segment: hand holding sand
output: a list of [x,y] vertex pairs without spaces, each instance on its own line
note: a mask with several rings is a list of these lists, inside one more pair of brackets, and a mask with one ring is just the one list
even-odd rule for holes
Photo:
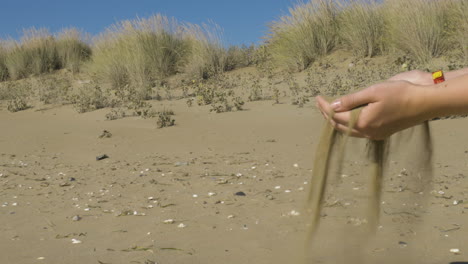
[[[317,102],[320,109],[324,115],[332,124],[336,129],[355,137],[363,137],[375,140],[383,139],[396,132],[423,122],[427,119],[422,107],[427,89],[422,86],[416,85],[407,81],[389,81],[377,84],[355,93],[344,96],[330,104],[321,97],[317,97]],[[348,128],[351,117],[351,110],[360,106],[364,106],[354,127],[355,128]]]
[[[317,104],[320,110],[336,129],[355,137],[363,137],[375,140],[381,140],[399,131],[421,123],[432,118],[468,113],[468,74],[463,74],[445,82],[435,85],[418,85],[408,81],[395,81],[391,80],[371,86],[363,90],[341,97],[330,104],[320,96],[317,97]],[[364,106],[354,128],[347,128],[351,117],[350,110],[360,106]]]

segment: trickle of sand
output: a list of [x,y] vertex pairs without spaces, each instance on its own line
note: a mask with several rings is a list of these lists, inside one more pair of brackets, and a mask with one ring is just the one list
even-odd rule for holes
[[[413,183],[412,192],[418,196],[412,202],[416,202],[422,207],[427,199],[428,188],[432,179],[432,143],[429,125],[427,121],[421,125],[406,130],[402,133],[397,133],[387,140],[377,141],[361,139],[354,140],[366,141],[365,154],[368,164],[368,192],[367,196],[368,203],[365,209],[365,228],[355,240],[360,240],[358,250],[345,250],[354,255],[353,260],[342,257],[352,263],[365,261],[365,248],[368,240],[375,235],[380,220],[382,189],[384,174],[388,166],[388,158],[391,153],[398,153],[401,146],[411,145],[412,152],[404,154],[413,156],[410,157],[413,169],[418,172],[418,177],[407,180],[409,184]],[[308,217],[309,230],[306,241],[306,259],[310,259],[310,249],[320,242],[315,240],[315,235],[319,228],[324,201],[324,197],[331,180],[339,178],[344,164],[345,153],[348,146],[349,136],[335,130],[329,122],[325,121],[315,156],[310,190],[306,206]],[[351,113],[351,121],[348,128],[354,128],[362,108],[355,108]],[[350,240],[349,234],[342,233],[343,241]]]

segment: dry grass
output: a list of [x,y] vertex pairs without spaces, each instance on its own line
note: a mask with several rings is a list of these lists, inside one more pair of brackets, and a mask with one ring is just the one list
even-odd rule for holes
[[451,46],[450,35],[450,26],[453,21],[450,17],[448,12],[450,7],[449,3],[454,1],[415,0],[413,1],[399,0],[386,0],[385,7],[389,24],[389,29],[388,33],[391,39],[391,43],[394,47],[403,51],[415,58],[418,62],[425,63],[431,58],[440,56],[447,52]]
[[8,47],[3,49],[4,63],[8,72],[8,77],[14,80],[28,77],[32,75],[38,75],[66,67],[75,72],[79,70],[82,62],[90,57],[90,47],[81,40],[77,30],[73,29],[68,29],[58,34],[58,39],[51,34],[45,29],[38,29],[33,28],[24,30],[23,35],[20,41],[10,41]]
[[6,65],[6,61],[7,51],[5,45],[1,40],[0,42],[0,81],[4,81],[8,79],[9,75],[8,73],[8,69]]
[[156,15],[146,19],[138,19],[130,21],[123,21],[108,28],[106,32],[98,37],[95,42],[92,69],[100,74],[111,83],[114,88],[120,89],[126,86],[139,87],[138,92],[139,96],[144,97],[148,97],[153,83],[177,72],[182,65],[188,49],[186,41],[183,38],[181,25],[174,19],[170,19],[161,15]]
[[90,38],[85,36],[85,34],[74,28],[68,28],[70,29],[65,29],[57,35],[56,40],[57,51],[60,62],[60,67],[65,68],[69,70],[74,73],[79,72],[81,68],[83,63],[90,59],[92,51],[86,40]]
[[306,3],[300,3],[289,9],[290,14],[282,17],[270,25],[270,36],[268,40],[273,59],[280,65],[286,65],[292,69],[302,70],[306,68],[319,57],[327,54],[334,49],[337,43],[338,25],[337,13],[338,9],[337,5],[331,0],[313,0]]
[[385,26],[385,21],[383,18],[383,9],[375,0],[353,0],[351,1],[342,2],[342,12],[340,12],[340,16],[339,30],[340,36],[344,43],[346,49],[351,51],[358,57],[371,57],[378,54],[381,54],[385,47],[386,43],[384,42]]
[[457,0],[459,1],[454,1],[450,7],[449,15],[453,20],[451,27],[452,37],[454,41],[454,46],[459,52],[455,54],[460,57],[463,62],[468,66],[468,2],[463,0]]
[[209,25],[205,24],[201,25],[187,24],[184,27],[185,31],[184,38],[189,44],[190,53],[189,54],[186,65],[184,67],[184,72],[195,78],[207,79],[224,72],[227,66],[227,53],[222,42],[222,30],[216,25]]
[[6,60],[6,65],[8,69],[9,75],[13,80],[15,80],[27,77],[33,74],[37,75],[40,74],[50,72],[59,68],[60,64],[54,38],[52,36],[46,29],[36,29],[32,28],[24,31],[20,42],[15,42],[12,47],[8,52]]
[[289,14],[272,23],[270,27],[270,33],[267,43],[274,60],[293,69],[303,70],[318,58],[329,53],[340,44],[342,48],[352,51],[358,57],[369,57],[387,52],[404,53],[421,65],[433,58],[448,55],[458,49],[465,62],[468,55],[468,17],[468,3],[463,0],[448,0],[444,1],[428,0],[388,0],[384,1],[370,0],[361,0],[341,1],[337,4],[331,0],[311,0],[305,3],[301,2],[289,10]]

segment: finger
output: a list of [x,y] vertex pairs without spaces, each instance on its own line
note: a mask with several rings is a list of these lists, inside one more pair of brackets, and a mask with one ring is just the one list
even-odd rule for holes
[[333,115],[334,111],[331,106],[329,102],[322,97],[321,96],[317,96],[316,99],[316,103],[317,103],[319,108],[323,113],[327,113],[329,115]]
[[374,90],[376,89],[372,86],[360,91],[358,91],[358,92],[346,95],[336,100],[330,105],[332,109],[336,112],[342,112],[351,110],[355,108],[375,101],[374,94]]
[[363,138],[367,137],[365,135],[353,128],[350,129],[349,127],[338,123],[334,123],[334,128],[339,131],[345,134],[354,137]]
[[349,126],[349,124],[351,117],[351,112],[349,111],[345,111],[347,112],[343,112],[335,113],[331,119],[337,123],[341,124],[345,126]]

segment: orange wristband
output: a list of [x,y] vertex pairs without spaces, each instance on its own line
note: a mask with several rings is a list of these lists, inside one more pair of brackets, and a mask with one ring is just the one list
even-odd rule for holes
[[442,70],[438,70],[440,71],[436,71],[432,73],[432,77],[435,84],[437,84],[445,81],[444,75]]

